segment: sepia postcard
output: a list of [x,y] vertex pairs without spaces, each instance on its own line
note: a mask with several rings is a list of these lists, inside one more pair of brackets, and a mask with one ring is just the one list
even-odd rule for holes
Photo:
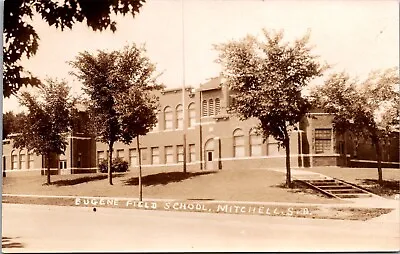
[[22,252],[273,252],[332,252],[363,251],[396,252],[400,250],[400,205],[399,30],[399,1],[358,1],[188,0],[89,0],[2,0],[1,4],[3,41],[2,158],[2,249],[3,253]]

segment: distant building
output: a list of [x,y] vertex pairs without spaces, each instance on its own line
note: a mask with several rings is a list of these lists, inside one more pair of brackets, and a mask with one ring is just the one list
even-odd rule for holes
[[[277,141],[270,137],[263,143],[261,136],[257,135],[254,128],[257,124],[257,119],[242,121],[227,112],[231,98],[229,89],[222,83],[220,78],[213,78],[196,90],[186,87],[185,111],[182,104],[182,88],[168,89],[159,92],[160,108],[158,115],[158,122],[151,132],[140,138],[141,159],[144,170],[165,171],[181,171],[183,163],[183,117],[185,117],[186,131],[187,171],[209,170],[270,168],[275,167],[285,167],[285,150],[277,146]],[[290,151],[291,155],[291,167],[296,168],[322,166],[360,166],[367,167],[376,164],[375,150],[371,143],[361,143],[356,150],[351,142],[347,137],[336,135],[332,127],[332,115],[323,112],[313,111],[308,116],[304,118],[291,133]],[[65,174],[85,172],[96,172],[98,163],[102,160],[107,158],[107,144],[96,142],[90,135],[75,131],[69,138],[69,143],[65,155],[57,156],[53,161],[54,173]],[[13,149],[11,140],[5,140],[3,147],[3,163],[8,171],[30,171],[41,170],[44,166],[41,158],[23,150]],[[115,143],[113,157],[120,157],[128,162],[131,170],[135,170],[138,164],[136,141],[129,145]],[[383,166],[399,167],[399,136],[395,135],[388,144],[383,145]]]

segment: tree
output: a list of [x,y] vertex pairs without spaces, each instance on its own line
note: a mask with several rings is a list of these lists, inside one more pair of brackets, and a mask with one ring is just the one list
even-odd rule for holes
[[398,106],[400,102],[399,85],[399,77],[397,68],[392,68],[384,70],[371,72],[366,80],[361,82],[355,79],[351,79],[349,75],[343,72],[331,75],[326,81],[323,86],[315,88],[311,95],[316,104],[328,112],[334,114],[333,125],[337,133],[350,135],[352,140],[356,142],[356,147],[360,140],[370,140],[375,148],[377,160],[378,178],[379,183],[383,183],[383,177],[381,165],[382,157],[382,143],[393,134],[399,132],[399,110]]
[[20,126],[21,121],[24,116],[24,113],[19,113],[15,114],[11,111],[10,111],[3,114],[3,140],[7,138],[8,136],[9,135],[13,133],[18,133]]
[[109,53],[101,51],[93,55],[87,52],[82,53],[70,64],[78,71],[72,74],[81,80],[84,86],[83,90],[89,97],[88,105],[89,114],[94,127],[95,133],[99,141],[108,144],[108,175],[110,185],[112,185],[112,179],[111,164],[114,144],[119,141],[129,145],[134,138],[140,135],[145,135],[155,124],[157,120],[155,112],[158,106],[157,102],[158,98],[150,92],[160,89],[160,85],[156,84],[155,67],[145,55],[145,49],[133,45],[125,47],[122,51],[113,51]]
[[71,110],[74,104],[74,99],[69,95],[70,89],[64,81],[60,82],[54,80],[48,79],[46,84],[42,84],[38,86],[38,94],[23,92],[20,98],[20,104],[26,107],[28,112],[22,117],[20,127],[17,135],[13,136],[14,142],[14,148],[27,149],[38,155],[44,156],[47,170],[47,184],[50,184],[50,157],[54,154],[64,154],[67,144],[66,137],[71,130]]
[[311,55],[311,48],[307,46],[309,34],[291,44],[282,42],[284,32],[273,33],[263,30],[264,40],[258,40],[252,35],[238,41],[233,41],[223,44],[217,45],[216,49],[220,52],[218,61],[223,67],[223,75],[226,79],[226,83],[233,92],[233,101],[230,107],[230,111],[236,113],[242,121],[253,117],[259,120],[258,130],[263,134],[264,143],[270,134],[278,141],[280,146],[286,150],[286,185],[291,188],[290,155],[290,132],[305,115],[310,108],[310,104],[301,94],[302,90],[312,78],[321,75],[323,68],[316,60],[315,56]]
[[134,17],[138,12],[144,2],[144,0],[67,0],[62,1],[54,0],[7,0],[4,4],[4,45],[3,50],[4,62],[3,66],[4,72],[3,76],[4,84],[3,94],[6,98],[17,92],[20,87],[30,85],[36,86],[40,83],[39,79],[23,69],[20,63],[23,57],[30,58],[36,54],[39,44],[39,36],[36,32],[32,24],[34,15],[37,15],[50,25],[63,30],[67,28],[72,29],[74,24],[86,21],[87,26],[95,31],[98,30],[110,29],[114,32],[116,29],[116,22],[111,19],[111,14],[125,14],[130,13]]

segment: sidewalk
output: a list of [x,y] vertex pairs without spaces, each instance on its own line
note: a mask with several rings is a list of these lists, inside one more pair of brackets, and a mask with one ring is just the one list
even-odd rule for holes
[[[291,173],[293,180],[302,180],[309,179],[307,180],[318,179],[333,179],[333,178],[322,174],[309,171],[296,168],[292,168]],[[286,174],[286,168],[264,168],[268,170]]]
[[[375,195],[372,197],[359,198],[343,199],[350,203],[334,204],[322,204],[318,206],[333,207],[351,207],[358,208],[356,207],[371,208],[390,208],[399,210],[400,213],[400,200],[396,200],[384,198],[377,195]],[[296,168],[291,170],[292,180],[310,180],[325,179],[323,180],[333,179],[332,177],[324,175],[320,173],[313,172]],[[286,168],[265,168],[269,170],[282,173],[286,173]]]

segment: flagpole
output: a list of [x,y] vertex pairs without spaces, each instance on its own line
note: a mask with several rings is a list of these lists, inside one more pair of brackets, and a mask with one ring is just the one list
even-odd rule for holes
[[185,88],[185,50],[184,45],[185,47],[184,32],[184,5],[183,0],[181,0],[181,5],[182,29],[182,102],[183,112],[182,110],[183,118],[183,172],[186,173],[187,171],[186,163],[187,159],[186,146],[186,126],[186,105],[185,101],[186,97]]

